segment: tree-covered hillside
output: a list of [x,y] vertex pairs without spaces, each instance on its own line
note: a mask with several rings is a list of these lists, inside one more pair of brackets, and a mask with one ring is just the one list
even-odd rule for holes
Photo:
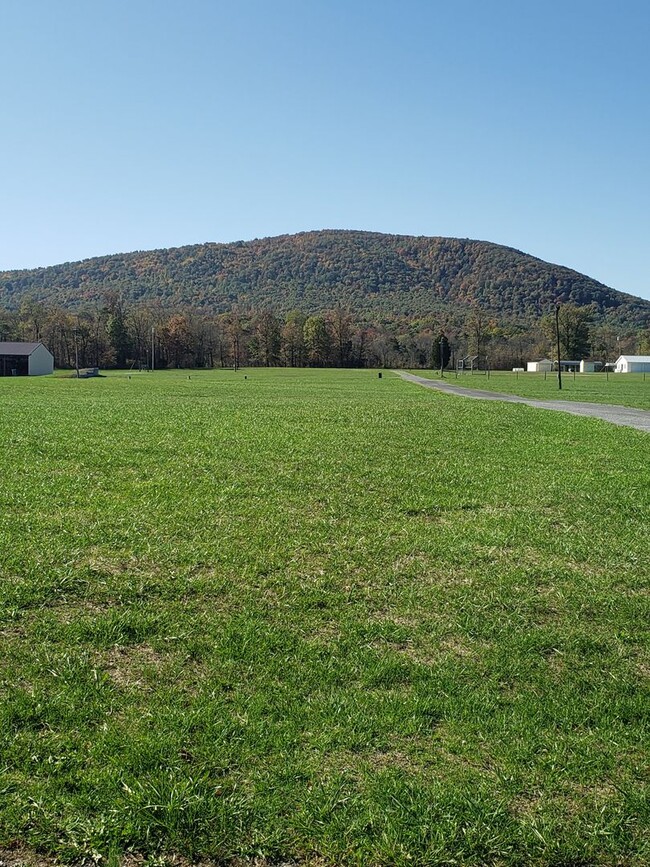
[[295,308],[309,314],[321,312],[341,305],[369,321],[382,322],[398,317],[417,318],[434,314],[462,320],[471,306],[499,318],[531,322],[548,313],[557,299],[580,306],[590,306],[595,316],[643,328],[650,316],[650,302],[614,290],[578,272],[539,260],[514,249],[487,242],[459,239],[403,236],[353,231],[317,231],[227,244],[206,244],[101,257],[39,269],[0,273],[0,306],[17,310],[24,298],[73,309],[101,303],[108,294],[119,294],[127,303],[158,301],[169,307],[187,306],[222,314],[236,306],[240,311],[270,310],[282,315]]

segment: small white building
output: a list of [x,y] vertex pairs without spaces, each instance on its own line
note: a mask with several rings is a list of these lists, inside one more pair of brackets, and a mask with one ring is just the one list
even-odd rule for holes
[[543,359],[538,361],[531,361],[527,362],[527,372],[550,372],[553,370],[554,362],[548,359]]
[[601,370],[603,366],[602,362],[599,361],[585,360],[584,359],[580,361],[580,373],[591,373],[596,372]]
[[615,364],[614,371],[618,373],[650,373],[650,356],[647,355],[643,356],[621,355],[617,360]]
[[47,348],[40,342],[0,342],[0,376],[46,375],[53,373],[54,365],[54,358]]

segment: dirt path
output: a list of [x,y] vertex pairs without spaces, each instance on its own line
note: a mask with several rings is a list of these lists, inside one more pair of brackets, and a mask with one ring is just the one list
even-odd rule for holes
[[560,400],[537,400],[509,394],[499,393],[458,386],[441,380],[433,380],[400,371],[393,371],[404,379],[424,386],[455,395],[475,399],[519,403],[536,408],[559,411],[575,415],[598,418],[617,425],[630,427],[650,433],[650,411],[639,409],[613,405]]

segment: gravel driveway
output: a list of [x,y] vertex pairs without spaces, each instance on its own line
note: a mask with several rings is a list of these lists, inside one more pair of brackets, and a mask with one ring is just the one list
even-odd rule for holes
[[514,395],[486,391],[454,385],[443,380],[433,380],[396,370],[395,373],[404,379],[424,386],[455,395],[475,399],[525,404],[531,407],[564,412],[575,415],[598,418],[617,425],[630,427],[650,433],[650,411],[614,405],[560,400],[537,400]]

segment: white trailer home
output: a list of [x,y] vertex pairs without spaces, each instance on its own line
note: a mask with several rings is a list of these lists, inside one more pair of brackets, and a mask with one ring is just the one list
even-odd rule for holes
[[554,361],[547,359],[543,359],[538,361],[531,361],[527,362],[527,372],[552,372],[554,365]]
[[617,360],[615,364],[614,371],[618,373],[650,373],[650,356],[647,355],[643,356],[621,355]]

